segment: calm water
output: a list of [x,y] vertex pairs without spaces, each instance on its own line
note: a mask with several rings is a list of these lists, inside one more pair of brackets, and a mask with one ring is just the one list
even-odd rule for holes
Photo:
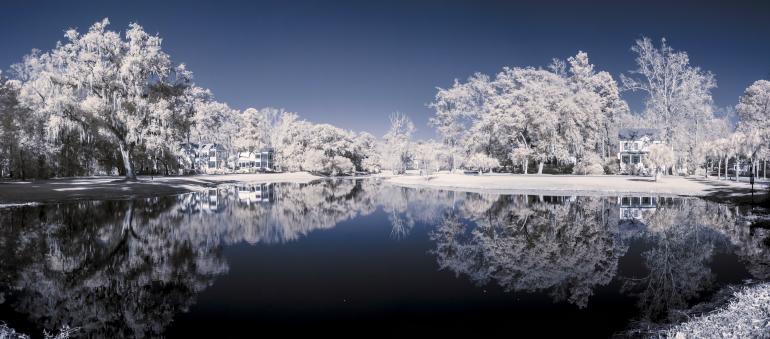
[[267,333],[395,334],[539,334],[608,337],[643,321],[662,322],[678,310],[706,300],[722,287],[748,280],[770,280],[770,251],[765,230],[750,230],[740,218],[746,211],[702,200],[649,197],[581,197],[502,195],[399,188],[373,180],[348,180],[305,185],[291,184],[232,187],[201,193],[127,201],[95,201],[0,209],[0,319],[18,331],[36,336],[65,324],[80,327],[82,337],[252,337]]

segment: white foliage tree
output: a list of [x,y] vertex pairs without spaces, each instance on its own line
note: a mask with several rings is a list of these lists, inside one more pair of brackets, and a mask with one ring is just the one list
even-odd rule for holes
[[407,115],[397,112],[390,115],[390,128],[383,138],[384,139],[385,155],[388,165],[393,172],[397,174],[403,174],[406,170],[411,161],[412,154],[410,152],[411,138],[415,130],[414,125]]
[[[148,35],[139,24],[130,24],[124,35],[107,29],[109,21],[105,19],[94,24],[86,33],[81,35],[74,29],[65,32],[66,41],[58,44],[52,51],[40,54],[32,52],[16,69],[24,83],[20,95],[23,104],[38,112],[51,114],[50,128],[57,129],[62,124],[73,124],[84,128],[93,127],[114,141],[122,157],[126,178],[135,178],[131,155],[134,148],[145,143],[148,137],[172,126],[169,115],[177,114],[179,110],[158,108],[167,104],[150,95],[154,88],[168,85],[175,70],[168,55],[161,50],[161,37]],[[182,75],[179,80],[189,73],[183,69],[178,69]]]
[[654,177],[656,182],[659,177],[659,173],[664,172],[666,168],[671,166],[674,164],[675,158],[674,154],[669,145],[662,144],[653,144],[648,147],[648,152],[644,159],[648,166],[650,168],[654,170]]
[[485,170],[489,171],[500,166],[499,161],[495,158],[494,158],[482,153],[476,153],[467,160],[467,166],[474,168],[478,170],[479,174],[482,174]]
[[678,156],[677,163],[687,171],[693,170],[703,160],[695,157],[695,149],[704,139],[705,123],[714,117],[711,90],[716,87],[716,81],[713,74],[691,65],[688,54],[682,51],[676,51],[667,44],[663,38],[660,47],[656,47],[650,39],[646,37],[636,41],[632,49],[637,55],[636,61],[638,68],[628,76],[620,75],[624,90],[641,91],[647,95],[645,113],[645,118],[662,131],[666,143],[673,146]]
[[289,112],[281,112],[279,120],[274,132],[271,137],[271,142],[275,149],[275,160],[277,165],[287,170],[294,171],[302,170],[303,156],[307,148],[307,133],[310,129],[310,124],[304,120],[300,120],[297,114]]
[[274,128],[278,119],[278,111],[268,108],[260,110],[252,108],[248,108],[241,112],[238,121],[238,130],[234,141],[234,145],[238,150],[251,151],[256,151],[270,146],[271,142],[271,132]]
[[495,158],[503,165],[521,165],[527,174],[529,160],[535,160],[538,164],[538,173],[542,173],[543,165],[550,161],[574,163],[590,153],[597,153],[603,158],[609,158],[616,141],[616,124],[620,116],[628,110],[627,104],[620,98],[617,84],[607,72],[596,73],[586,53],[581,52],[568,59],[569,63],[555,59],[549,70],[530,68],[506,67],[492,79],[482,74],[476,74],[463,83],[457,82],[449,89],[439,89],[434,102],[430,106],[436,110],[430,122],[444,139],[444,143],[451,149],[462,149],[460,153],[465,159],[480,152]]

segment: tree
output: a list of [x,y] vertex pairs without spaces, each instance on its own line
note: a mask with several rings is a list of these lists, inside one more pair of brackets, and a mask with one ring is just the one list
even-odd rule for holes
[[674,50],[662,38],[660,48],[657,48],[649,38],[645,37],[636,41],[631,50],[637,54],[636,61],[638,68],[630,72],[630,76],[620,75],[624,91],[643,91],[647,96],[644,115],[654,126],[662,131],[665,142],[673,147],[678,156],[677,163],[684,167],[686,171],[693,169],[703,160],[693,156],[695,149],[703,140],[704,122],[713,119],[713,108],[711,90],[716,87],[716,82],[713,74],[690,65],[688,53]]
[[727,178],[727,165],[729,150],[729,140],[725,138],[720,138],[710,142],[706,145],[710,151],[711,156],[716,157],[717,165],[717,176],[721,181],[722,167],[722,161],[724,158],[724,169],[725,181]]
[[494,168],[500,167],[500,165],[498,160],[482,153],[476,153],[467,160],[466,165],[471,168],[474,168],[478,170],[479,174],[482,174],[484,170],[490,171]]
[[307,134],[311,126],[307,121],[300,120],[296,113],[281,111],[279,120],[271,137],[271,143],[276,148],[274,157],[277,165],[289,171],[297,171],[302,169],[303,157],[308,145]]
[[758,80],[748,87],[740,98],[738,103],[735,108],[739,118],[738,126],[738,130],[742,131],[755,130],[766,130],[770,125],[770,81],[764,80]]
[[382,167],[382,163],[381,146],[378,140],[372,135],[366,132],[362,132],[355,136],[353,142],[353,147],[355,155],[353,162],[360,170],[372,173],[378,173]]
[[754,174],[758,173],[759,163],[758,158],[763,158],[765,162],[763,173],[765,176],[767,156],[770,150],[770,81],[764,80],[758,80],[748,87],[740,98],[735,110],[739,118],[737,130],[752,136],[749,140],[753,143],[750,145],[751,151],[750,157],[754,168]]
[[648,154],[644,157],[645,161],[650,168],[654,170],[654,176],[656,182],[659,177],[659,173],[674,164],[675,160],[674,154],[670,147],[664,144],[653,144],[648,147]]
[[559,104],[567,94],[566,80],[556,74],[542,69],[526,68],[506,68],[499,73],[491,84],[494,88],[483,93],[486,97],[482,110],[483,114],[477,119],[470,131],[470,136],[466,141],[468,154],[482,152],[498,159],[508,160],[513,148],[527,148],[532,157],[539,162],[539,173],[541,173],[544,162],[553,159],[566,159],[566,144],[559,135]]
[[573,90],[571,102],[579,109],[572,111],[579,115],[575,121],[583,136],[584,145],[579,145],[586,151],[596,152],[603,160],[612,157],[611,151],[617,143],[617,123],[620,116],[628,112],[628,105],[620,96],[620,92],[616,82],[608,72],[603,71],[596,73],[594,69],[594,65],[590,64],[587,53],[580,51],[573,57],[568,58],[569,68],[569,75],[568,80]]
[[729,136],[728,143],[729,145],[727,158],[734,158],[733,168],[735,177],[735,181],[739,181],[740,173],[740,159],[741,155],[745,154],[746,136],[743,132],[735,132]]
[[411,161],[412,155],[410,151],[411,137],[415,130],[414,125],[407,115],[396,112],[390,115],[390,128],[383,138],[385,147],[386,160],[392,171],[396,174],[404,174]]
[[[50,52],[41,54],[34,52],[25,58],[23,63],[14,67],[23,83],[20,95],[22,103],[33,110],[52,115],[52,128],[60,128],[64,120],[83,129],[96,128],[98,132],[110,138],[117,146],[122,158],[126,178],[136,178],[131,158],[133,149],[145,142],[148,136],[173,125],[170,120],[179,110],[157,110],[158,106],[166,106],[170,102],[161,100],[160,92],[153,89],[165,87],[183,86],[189,73],[183,68],[172,68],[170,57],[161,50],[161,37],[148,35],[137,23],[130,24],[123,38],[119,33],[107,30],[109,20],[105,19],[96,23],[82,36],[74,28],[64,33],[67,41],[59,44]],[[171,81],[181,81],[175,85]]]
[[329,155],[320,150],[313,149],[308,151],[305,155],[303,165],[302,164],[304,170],[321,174],[334,176],[347,174],[351,174],[355,169],[350,159],[341,156]]
[[428,176],[439,168],[439,157],[441,145],[431,140],[428,141],[419,141],[414,145],[412,153],[417,167],[420,169],[420,173]]
[[431,105],[436,111],[430,122],[438,131],[453,154],[461,153],[466,158],[478,152],[496,158],[503,166],[521,164],[527,174],[530,157],[538,162],[538,173],[542,173],[544,164],[551,161],[574,164],[590,154],[597,153],[603,158],[609,158],[616,141],[616,120],[628,110],[627,105],[620,97],[617,85],[607,72],[596,73],[586,53],[580,52],[575,56],[569,58],[569,71],[566,62],[555,59],[549,70],[532,68],[506,67],[491,80],[488,76],[477,73],[463,83],[456,81],[450,89],[439,89],[435,100]]
[[277,120],[277,111],[270,109],[257,110],[253,108],[248,108],[240,113],[238,121],[238,131],[234,140],[234,145],[236,149],[247,151],[256,151],[270,146],[270,133],[273,129]]
[[434,100],[428,107],[435,108],[436,114],[429,119],[429,125],[434,126],[442,137],[442,141],[449,150],[449,160],[450,170],[454,170],[458,161],[455,159],[459,152],[459,147],[466,136],[466,131],[473,118],[478,116],[479,112],[478,108],[482,105],[485,98],[482,94],[488,87],[490,77],[477,73],[468,78],[468,83],[460,83],[456,78],[452,87],[445,89],[439,87]]
[[599,175],[604,174],[604,169],[602,165],[601,160],[597,154],[591,153],[584,157],[576,163],[573,169],[573,174],[592,175]]

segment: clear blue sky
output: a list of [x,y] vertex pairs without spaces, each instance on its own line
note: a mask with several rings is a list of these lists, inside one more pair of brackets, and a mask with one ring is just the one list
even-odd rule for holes
[[[113,30],[124,30],[129,22],[138,22],[149,32],[162,35],[165,49],[176,62],[188,63],[199,85],[212,89],[218,99],[236,108],[273,106],[286,108],[311,121],[331,123],[347,129],[368,130],[379,136],[386,131],[388,114],[397,110],[411,115],[418,128],[418,137],[432,137],[435,133],[426,124],[431,112],[425,105],[432,100],[436,86],[449,86],[454,78],[464,78],[477,71],[490,74],[505,66],[546,66],[553,57],[565,58],[580,50],[586,51],[598,69],[609,71],[616,77],[634,67],[630,45],[643,34],[657,40],[665,36],[674,48],[689,51],[692,63],[716,73],[719,88],[713,93],[718,106],[734,105],[744,88],[756,79],[767,78],[770,71],[770,3],[759,1],[599,1],[588,4],[577,1],[533,1],[526,3],[495,1],[226,1],[32,1],[11,0],[0,2],[0,68],[6,69],[34,48],[50,50],[69,27],[85,30],[94,22],[108,16]],[[638,98],[627,96],[633,108],[641,108]]]

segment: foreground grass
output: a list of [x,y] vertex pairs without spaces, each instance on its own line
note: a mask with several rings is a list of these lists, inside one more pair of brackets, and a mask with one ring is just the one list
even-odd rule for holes
[[671,328],[664,332],[662,336],[670,338],[770,338],[770,283],[765,283],[743,288],[735,294],[726,306],[706,314],[701,315]]

